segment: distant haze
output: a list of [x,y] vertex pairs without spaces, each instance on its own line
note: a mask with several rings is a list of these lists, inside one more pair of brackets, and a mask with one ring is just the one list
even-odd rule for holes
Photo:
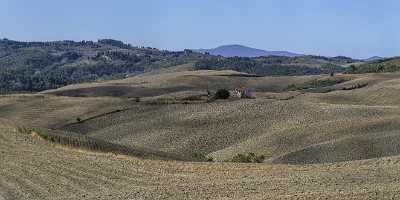
[[204,53],[208,53],[212,55],[218,55],[226,57],[236,57],[234,56],[243,57],[249,57],[270,56],[289,56],[287,57],[301,56],[301,54],[294,53],[286,51],[269,51],[258,49],[253,48],[241,45],[224,45],[216,48],[210,49],[198,49],[193,51]]

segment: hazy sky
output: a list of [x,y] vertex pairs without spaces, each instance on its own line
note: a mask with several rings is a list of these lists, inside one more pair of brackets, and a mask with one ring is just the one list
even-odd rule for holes
[[241,44],[268,50],[287,50],[301,53],[331,56],[342,55],[364,58],[376,55],[381,56],[389,56],[400,55],[400,0],[195,0],[82,0],[0,0],[0,38],[5,37],[10,39],[27,41],[34,40],[96,40],[100,38],[113,38],[128,42],[136,46],[149,46],[163,49],[178,50],[186,48],[208,48],[226,44]]

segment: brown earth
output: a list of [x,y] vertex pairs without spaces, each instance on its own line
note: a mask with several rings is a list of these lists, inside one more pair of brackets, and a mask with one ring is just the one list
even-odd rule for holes
[[167,161],[144,160],[132,157],[118,156],[110,154],[88,152],[71,149],[62,148],[17,132],[15,128],[1,119],[0,138],[0,199],[38,199],[42,200],[47,199],[396,199],[400,198],[400,157],[392,157],[368,160],[318,165],[279,165],[257,164],[211,163],[198,163]]
[[[1,154],[0,195],[7,199],[106,199],[225,199],[339,199],[398,198],[399,188],[398,174],[400,163],[400,114],[399,106],[400,78],[399,73],[350,75],[336,75],[352,79],[343,83],[316,90],[285,92],[288,85],[302,83],[325,76],[283,77],[257,77],[231,71],[174,71],[160,74],[148,74],[121,80],[100,83],[75,85],[38,94],[0,95]],[[179,160],[190,160],[193,153],[204,153],[218,161],[228,160],[239,153],[253,152],[266,157],[265,164],[199,163],[172,161],[146,160],[142,158],[86,151],[51,145],[44,141],[16,132],[16,127],[33,127],[66,135],[74,133],[132,148],[147,149],[147,153],[160,152],[167,157],[180,156]],[[254,90],[255,99],[234,99],[208,102],[204,99],[207,89],[230,88],[246,86]],[[341,89],[360,85],[364,87],[349,90]]]

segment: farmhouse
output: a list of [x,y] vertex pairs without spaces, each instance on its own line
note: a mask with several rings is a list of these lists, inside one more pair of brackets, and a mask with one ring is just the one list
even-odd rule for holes
[[243,87],[239,87],[241,88],[236,88],[230,93],[232,93],[231,96],[241,98],[252,98],[251,90],[247,88]]

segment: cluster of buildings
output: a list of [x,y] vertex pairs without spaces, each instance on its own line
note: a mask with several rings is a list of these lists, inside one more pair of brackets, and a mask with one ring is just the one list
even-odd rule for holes
[[238,87],[240,88],[236,88],[230,92],[232,97],[243,98],[252,98],[252,94],[250,89],[243,87]]

